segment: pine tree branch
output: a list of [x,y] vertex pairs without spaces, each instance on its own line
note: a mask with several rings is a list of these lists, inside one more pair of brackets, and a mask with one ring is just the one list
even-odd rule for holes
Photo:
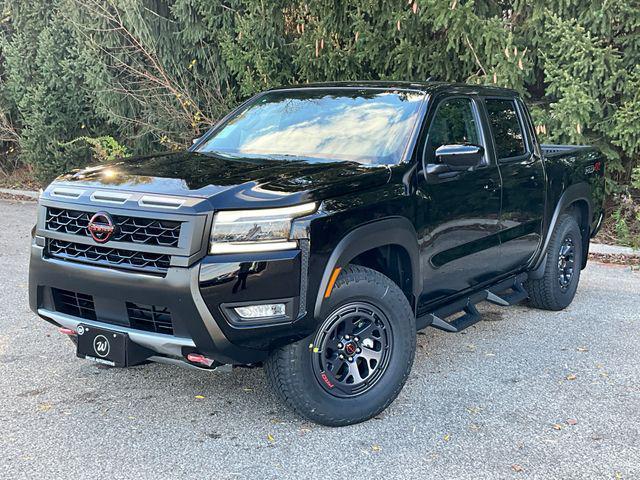
[[486,76],[487,74],[486,70],[480,61],[480,60],[473,45],[472,44],[467,35],[465,35],[465,38],[466,42],[474,56],[476,63],[484,75]]

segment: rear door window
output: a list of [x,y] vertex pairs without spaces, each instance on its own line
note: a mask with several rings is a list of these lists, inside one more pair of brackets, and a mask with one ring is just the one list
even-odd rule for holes
[[511,99],[486,99],[485,102],[497,156],[498,160],[503,159],[522,156],[527,153],[524,141],[522,128],[516,109],[515,101]]

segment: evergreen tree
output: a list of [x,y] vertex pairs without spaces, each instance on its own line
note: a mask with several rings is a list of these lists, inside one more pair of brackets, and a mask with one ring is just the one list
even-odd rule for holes
[[10,9],[12,18],[16,18],[13,35],[4,38],[2,44],[5,93],[11,100],[19,122],[20,135],[19,144],[23,160],[34,166],[40,179],[48,179],[63,171],[86,163],[88,150],[84,146],[74,145],[68,148],[61,144],[87,133],[87,127],[96,123],[90,100],[85,92],[84,85],[83,66],[80,60],[79,48],[73,33],[58,10],[60,4],[44,5],[36,0],[29,3],[20,1],[6,2],[5,7]]
[[422,81],[429,79],[488,84],[517,89],[532,106],[537,130],[544,141],[597,144],[610,159],[607,170],[610,192],[625,190],[640,162],[640,7],[637,0],[591,2],[584,0],[405,0],[319,0],[311,2],[296,0],[227,0],[223,2],[206,0],[0,0],[3,22],[0,27],[0,104],[4,110],[0,122],[11,120],[11,132],[17,132],[23,157],[45,177],[80,162],[84,142],[67,143],[78,136],[114,136],[136,154],[153,148],[182,147],[240,101],[261,90],[278,85],[319,81],[389,79]]

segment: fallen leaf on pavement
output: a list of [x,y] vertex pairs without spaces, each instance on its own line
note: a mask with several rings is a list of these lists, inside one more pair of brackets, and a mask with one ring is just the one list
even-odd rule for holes
[[555,430],[561,430],[562,428],[562,426],[561,425],[556,423],[557,424],[553,424],[552,427]]
[[272,434],[269,433],[267,436],[267,440],[272,443],[275,442],[275,439]]
[[378,452],[382,450],[383,449],[379,446],[381,445],[373,444],[375,445],[372,445],[371,449],[373,450],[371,451]]
[[590,350],[586,347],[578,347],[577,350],[579,352],[587,352]]
[[573,381],[571,380],[576,380],[577,378],[578,377],[574,374],[569,374],[568,376],[567,374],[566,380]]
[[198,399],[203,399],[206,398],[202,395],[196,395],[195,398]]
[[523,472],[524,470],[524,469],[521,465],[517,464],[513,464],[511,467],[513,471],[518,472]]
[[566,422],[567,424],[572,426],[577,424],[578,423],[576,419],[570,418],[566,420]]
[[43,403],[38,405],[38,410],[42,412],[46,412],[49,411],[52,407],[52,405],[48,403]]
[[450,439],[450,434],[446,434],[444,437],[444,441],[448,442]]

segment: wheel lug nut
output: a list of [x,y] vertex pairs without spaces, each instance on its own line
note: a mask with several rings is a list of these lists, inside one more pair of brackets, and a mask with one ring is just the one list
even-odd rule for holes
[[349,362],[353,362],[353,357],[349,357],[348,360]]
[[338,349],[342,349],[343,348],[343,344],[342,343],[338,343],[337,346]]
[[359,337],[355,336],[357,337],[354,337],[354,341],[358,342],[359,341]]
[[349,341],[350,337],[349,335],[345,335],[345,337],[344,337],[347,341],[348,339]]
[[357,348],[356,351],[356,353],[361,353],[361,349],[359,348]]
[[340,354],[339,357],[339,359],[344,360],[344,358],[345,358],[343,354]]

